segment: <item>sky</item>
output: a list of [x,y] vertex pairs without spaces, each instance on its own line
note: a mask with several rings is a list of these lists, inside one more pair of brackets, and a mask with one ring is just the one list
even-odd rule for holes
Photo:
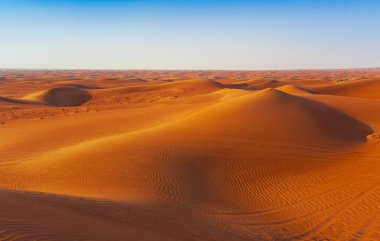
[[376,0],[213,0],[128,0],[44,0],[0,0],[0,68],[86,69],[218,69],[241,70],[282,69],[307,69],[380,67],[380,1]]

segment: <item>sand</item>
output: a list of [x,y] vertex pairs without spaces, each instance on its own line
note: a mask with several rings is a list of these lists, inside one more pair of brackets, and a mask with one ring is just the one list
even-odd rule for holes
[[248,240],[380,240],[380,69],[354,69],[350,70],[279,71],[86,71],[0,70],[0,240]]

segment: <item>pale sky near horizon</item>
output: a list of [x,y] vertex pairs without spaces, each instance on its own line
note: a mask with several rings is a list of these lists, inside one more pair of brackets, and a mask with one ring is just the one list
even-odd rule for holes
[[291,69],[380,67],[380,1],[370,0],[321,0],[317,1],[309,0],[224,0],[220,1],[212,0],[177,1],[171,0],[102,0],[91,1],[81,0],[1,0],[0,5],[0,68],[42,68],[65,69],[234,69],[252,70],[259,69]]

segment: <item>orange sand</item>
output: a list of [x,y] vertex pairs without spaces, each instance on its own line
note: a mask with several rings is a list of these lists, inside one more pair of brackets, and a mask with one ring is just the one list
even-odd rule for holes
[[380,240],[380,69],[361,69],[357,70],[305,71],[264,71],[250,72],[228,71],[52,71],[2,70],[0,74],[0,240],[254,240]]

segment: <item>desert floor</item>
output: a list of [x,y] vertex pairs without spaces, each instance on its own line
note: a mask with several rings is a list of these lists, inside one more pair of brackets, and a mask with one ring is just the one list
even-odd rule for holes
[[240,240],[380,240],[380,69],[360,69],[356,70],[272,71],[88,71],[0,70],[0,240],[152,240],[156,241],[187,240],[227,241]]

